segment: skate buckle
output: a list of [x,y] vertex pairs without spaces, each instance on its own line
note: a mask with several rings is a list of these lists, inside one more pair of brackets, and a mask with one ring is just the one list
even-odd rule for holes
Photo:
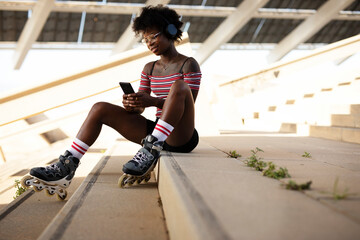
[[158,145],[153,145],[152,148],[153,149],[159,152],[162,150],[162,146]]

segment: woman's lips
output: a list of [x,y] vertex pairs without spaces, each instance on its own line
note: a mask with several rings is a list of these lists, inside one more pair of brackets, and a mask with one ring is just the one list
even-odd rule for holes
[[154,47],[150,49],[154,54],[158,49],[157,47],[156,47]]

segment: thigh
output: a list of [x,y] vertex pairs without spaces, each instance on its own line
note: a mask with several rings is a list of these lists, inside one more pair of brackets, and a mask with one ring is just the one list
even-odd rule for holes
[[186,93],[183,113],[179,121],[175,127],[174,125],[174,130],[166,141],[169,145],[176,146],[180,146],[188,142],[191,138],[194,132],[195,120],[194,122],[195,116],[195,109],[193,97],[190,89],[188,85],[184,82],[186,90],[185,93]]
[[106,105],[106,111],[107,113],[103,119],[103,123],[108,126],[114,129],[127,139],[133,142],[140,144],[142,139],[146,137],[147,133],[147,119],[141,115],[136,113],[132,113],[127,111],[123,108],[117,105],[109,104]]

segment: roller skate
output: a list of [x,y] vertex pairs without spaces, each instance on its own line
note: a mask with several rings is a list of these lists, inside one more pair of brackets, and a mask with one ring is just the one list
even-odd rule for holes
[[30,169],[30,174],[22,178],[21,183],[23,187],[28,188],[31,186],[33,186],[34,191],[39,192],[45,189],[48,196],[52,196],[56,193],[59,200],[65,200],[67,196],[67,191],[65,190],[71,183],[71,181],[79,164],[79,159],[73,157],[69,151],[66,151],[65,154],[59,157],[59,161],[55,163],[45,167],[38,167]]
[[118,183],[119,187],[123,188],[126,186],[131,186],[134,184],[139,184],[142,182],[147,182],[150,180],[152,171],[155,167],[158,159],[160,157],[160,153],[162,149],[163,142],[157,141],[157,138],[151,135],[147,135],[142,141],[143,146],[136,154],[133,159],[128,162],[123,166],[123,170],[124,174],[120,177]]

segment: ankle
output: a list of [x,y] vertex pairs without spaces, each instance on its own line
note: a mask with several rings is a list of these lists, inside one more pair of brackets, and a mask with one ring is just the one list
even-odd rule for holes
[[66,150],[63,156],[62,154],[59,159],[61,160],[59,161],[62,161],[64,165],[68,165],[71,164],[76,168],[80,163],[80,159],[77,158],[73,156],[73,155],[70,151]]

